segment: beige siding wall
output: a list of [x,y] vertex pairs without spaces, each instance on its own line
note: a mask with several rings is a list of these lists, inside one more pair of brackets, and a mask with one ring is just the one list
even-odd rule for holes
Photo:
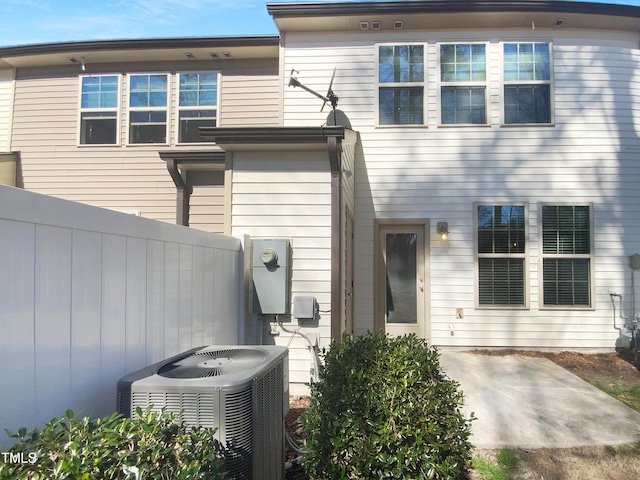
[[[223,73],[223,80],[221,90],[221,119],[220,126],[255,126],[278,125],[282,123],[281,115],[282,110],[281,106],[277,59],[270,59],[247,62],[234,68],[224,68]],[[231,62],[230,67],[236,66]]]
[[11,114],[13,101],[14,71],[11,69],[0,69],[0,152],[5,152],[9,150],[10,143],[9,139],[11,120]]
[[[639,35],[595,32],[529,29],[520,31],[370,32],[324,36],[286,34],[283,74],[295,67],[301,82],[318,91],[326,90],[333,68],[337,68],[333,89],[340,98],[339,108],[345,112],[362,140],[363,158],[356,166],[356,293],[355,331],[362,332],[373,327],[373,263],[374,219],[429,219],[431,225],[428,266],[431,282],[428,294],[432,343],[445,346],[491,346],[565,348],[613,348],[617,332],[613,328],[609,292],[619,292],[631,299],[631,274],[628,256],[640,252],[640,204],[636,187],[640,179],[638,102],[640,98]],[[593,203],[595,214],[595,310],[541,310],[538,208],[541,202]],[[523,202],[528,206],[529,248],[527,259],[530,308],[526,310],[475,310],[474,201]],[[501,45],[501,41],[552,41],[553,49],[555,127],[501,127]],[[489,56],[488,116],[491,125],[483,127],[438,127],[438,46],[440,42],[487,41]],[[376,127],[376,42],[426,43],[426,127]],[[284,125],[316,125],[324,121],[316,99],[302,90],[284,87]],[[435,232],[436,221],[449,221],[450,239],[443,243]],[[464,319],[456,319],[455,308],[464,308]]]
[[188,182],[192,187],[192,192],[190,200],[189,227],[196,228],[213,233],[224,233],[225,197],[224,172],[189,172],[187,176]]
[[[292,251],[292,301],[294,296],[315,296],[320,304],[321,313],[318,321],[299,322],[287,315],[280,316],[286,328],[293,329],[302,326],[305,332],[318,335],[321,339],[321,346],[327,345],[330,338],[331,314],[326,312],[331,309],[331,179],[327,150],[314,152],[235,152],[233,157],[232,218],[232,232],[233,236],[247,234],[254,238],[286,238],[290,240]],[[290,381],[298,385],[292,385],[292,391],[306,391],[303,384],[309,381],[310,357],[304,340],[280,330],[271,317],[258,324],[263,327],[262,336],[268,344],[269,322],[280,335],[274,337],[275,343],[290,346]]]
[[[93,205],[128,212],[138,212],[143,216],[175,223],[176,189],[167,171],[165,162],[159,158],[158,151],[172,149],[216,149],[212,143],[176,147],[175,140],[166,145],[127,145],[127,109],[126,75],[121,76],[120,144],[112,146],[78,146],[78,120],[79,74],[102,74],[166,72],[170,73],[201,70],[216,70],[221,72],[220,97],[220,123],[225,126],[246,125],[269,125],[279,122],[279,103],[277,95],[277,59],[213,61],[212,63],[186,62],[172,64],[100,65],[88,65],[87,72],[80,72],[77,67],[18,70],[15,91],[15,107],[10,148],[21,153],[24,187],[31,190]],[[220,231],[221,215],[219,202],[221,189],[199,185],[195,188],[194,217],[198,228],[210,231]],[[175,99],[170,105],[171,130],[170,139],[176,138],[176,108]],[[253,110],[256,90],[263,92],[263,106],[257,115]],[[209,200],[215,201],[209,212],[204,202]],[[173,75],[172,87],[175,91],[176,83]],[[0,85],[0,109],[3,96]]]

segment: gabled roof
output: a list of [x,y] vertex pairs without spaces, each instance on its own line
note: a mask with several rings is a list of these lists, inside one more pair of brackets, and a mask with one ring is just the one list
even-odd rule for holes
[[190,52],[195,60],[212,60],[212,54],[217,55],[219,59],[256,58],[278,58],[280,36],[276,35],[258,36],[197,37],[187,38],[170,38],[94,41],[35,44],[0,48],[0,67],[16,67],[70,65],[71,58],[78,60],[84,57],[87,63],[109,63],[163,61],[182,61],[187,60],[186,54]]
[[266,6],[281,31],[328,31],[361,30],[361,22],[380,22],[381,30],[394,28],[395,22],[402,21],[402,30],[417,29],[511,28],[531,25],[532,20],[542,28],[553,28],[557,19],[564,19],[563,28],[588,28],[638,31],[640,27],[640,7],[613,4],[558,0],[420,0],[414,1],[348,2],[302,2],[270,3]]

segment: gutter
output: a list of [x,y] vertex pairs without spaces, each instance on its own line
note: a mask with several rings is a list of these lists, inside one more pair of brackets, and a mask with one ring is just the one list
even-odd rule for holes
[[22,56],[63,53],[113,51],[163,49],[208,48],[224,47],[226,48],[241,47],[280,46],[280,35],[265,35],[263,36],[239,36],[217,37],[169,38],[145,39],[109,40],[52,43],[44,44],[31,44],[0,48],[0,58],[8,58]]
[[486,12],[490,13],[503,12],[541,12],[589,14],[640,18],[640,7],[623,5],[577,1],[530,0],[420,0],[419,1],[379,2],[341,2],[331,3],[317,2],[267,3],[267,10],[274,18],[321,17],[356,15],[413,14],[422,13],[463,13]]

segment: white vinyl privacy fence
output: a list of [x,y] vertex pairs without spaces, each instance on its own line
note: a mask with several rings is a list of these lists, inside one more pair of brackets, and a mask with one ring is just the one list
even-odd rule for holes
[[214,344],[238,344],[242,335],[240,317],[243,313],[243,253],[239,240],[49,197],[0,185],[0,419],[0,450],[13,443],[2,429],[42,427],[43,423],[71,408],[78,414],[105,415],[115,411],[116,382],[122,375],[195,346]]

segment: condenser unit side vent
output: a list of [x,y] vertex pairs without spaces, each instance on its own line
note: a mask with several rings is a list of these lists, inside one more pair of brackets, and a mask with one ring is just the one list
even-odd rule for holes
[[144,409],[151,407],[153,411],[165,410],[172,412],[189,426],[213,427],[217,429],[216,436],[225,449],[225,468],[229,478],[236,480],[281,480],[284,476],[284,417],[288,409],[288,348],[278,346],[234,346],[226,347],[212,346],[197,348],[127,375],[118,381],[117,398],[118,411],[126,416],[132,416],[138,407]]

